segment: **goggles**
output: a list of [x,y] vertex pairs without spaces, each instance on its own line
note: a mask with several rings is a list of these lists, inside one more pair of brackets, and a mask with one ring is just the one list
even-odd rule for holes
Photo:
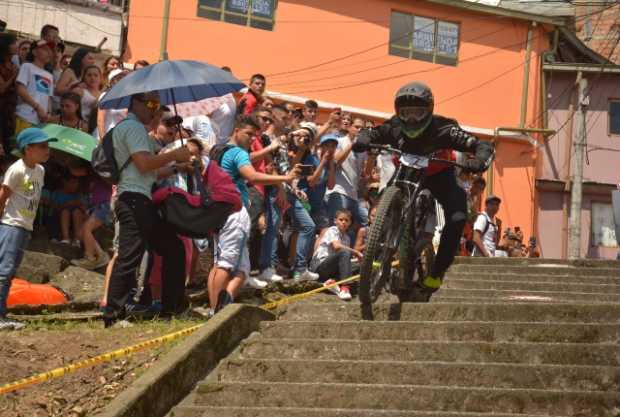
[[401,107],[398,111],[398,116],[401,120],[411,122],[420,122],[424,120],[428,116],[430,112],[428,107],[424,106],[409,106],[405,107]]

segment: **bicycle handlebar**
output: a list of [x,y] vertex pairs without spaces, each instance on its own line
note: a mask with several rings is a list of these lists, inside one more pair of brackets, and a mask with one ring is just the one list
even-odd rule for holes
[[[395,148],[390,145],[369,144],[366,146],[370,149],[382,150],[395,153],[400,155],[407,153],[399,149]],[[454,161],[432,157],[428,157],[429,162],[436,162],[443,163],[463,169],[467,170],[467,167],[458,163]]]

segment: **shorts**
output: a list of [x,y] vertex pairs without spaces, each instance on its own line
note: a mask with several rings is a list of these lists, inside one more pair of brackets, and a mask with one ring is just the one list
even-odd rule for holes
[[220,268],[229,270],[234,277],[241,273],[245,274],[246,279],[249,275],[251,266],[250,263],[248,243],[251,227],[251,221],[247,209],[244,207],[239,211],[229,216],[224,226],[215,237],[214,265]]
[[103,224],[108,225],[112,223],[112,212],[111,207],[109,202],[103,202],[89,208],[88,213],[89,215],[94,217],[98,220],[102,222]]

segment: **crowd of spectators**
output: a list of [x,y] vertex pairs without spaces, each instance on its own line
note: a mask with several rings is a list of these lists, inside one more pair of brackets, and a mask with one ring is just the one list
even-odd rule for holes
[[[108,326],[129,315],[172,314],[184,309],[184,284],[207,287],[212,313],[235,300],[244,285],[259,289],[286,279],[318,281],[328,285],[351,274],[362,257],[380,193],[394,171],[393,155],[369,155],[352,152],[359,130],[374,126],[373,120],[335,108],[322,118],[318,103],[311,99],[300,105],[270,98],[266,93],[267,79],[261,74],[252,75],[247,93],[221,97],[212,112],[179,117],[171,108],[161,105],[157,93],[146,93],[133,96],[128,110],[100,110],[97,102],[130,71],[119,57],[110,56],[101,61],[91,49],[79,48],[68,55],[55,26],[45,25],[38,40],[19,41],[13,34],[0,33],[0,152],[5,170],[12,160],[17,138],[23,130],[45,123],[54,123],[91,134],[95,143],[110,134],[118,163],[125,163],[118,186],[113,188],[92,174],[86,161],[54,154],[45,165],[45,184],[35,226],[44,226],[51,240],[83,248],[83,258],[72,261],[75,265],[92,270],[106,267],[106,291],[102,304]],[[190,180],[195,161],[205,168],[215,148],[220,167],[231,176],[242,198],[243,209],[231,215],[213,241],[182,238],[163,222],[152,199],[153,186],[171,184],[195,192]],[[501,223],[496,216],[501,200],[493,195],[486,198],[483,211],[480,199],[485,187],[483,178],[463,175],[459,179],[469,194],[470,219],[461,250],[462,255],[487,256],[537,256],[535,239],[525,248],[518,227],[501,237]],[[196,261],[204,251],[213,251],[214,263],[206,283],[195,282]],[[96,229],[115,226],[114,248],[102,247],[95,237]],[[343,285],[330,288],[342,301],[351,299],[350,287]],[[134,70],[150,65],[141,59],[132,66]]]

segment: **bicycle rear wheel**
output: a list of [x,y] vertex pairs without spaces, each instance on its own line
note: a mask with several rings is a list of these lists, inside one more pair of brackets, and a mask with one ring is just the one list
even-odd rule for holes
[[403,201],[400,189],[394,185],[386,189],[381,197],[374,223],[370,227],[369,236],[361,266],[360,276],[359,297],[362,304],[370,304],[375,302],[381,293],[388,278],[391,274],[392,264],[398,246],[398,242],[401,230]]

